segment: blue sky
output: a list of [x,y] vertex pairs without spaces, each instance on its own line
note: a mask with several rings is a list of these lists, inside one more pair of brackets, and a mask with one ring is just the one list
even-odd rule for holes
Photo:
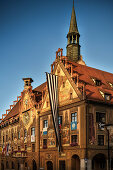
[[[22,78],[27,77],[31,77],[34,81],[32,84],[34,88],[42,83],[46,80],[45,71],[50,72],[50,64],[54,61],[55,57],[55,53],[58,48],[63,48],[65,56],[66,54],[66,46],[67,42],[66,38],[69,28],[70,21],[72,8],[72,0],[56,0],[58,1],[45,0],[41,1],[37,0],[0,0],[0,116],[5,113],[5,111],[13,102],[20,94],[24,87],[24,82],[23,84]],[[81,54],[83,58],[87,65],[96,68],[107,71],[113,73],[113,0],[75,0],[75,8],[79,31],[80,35]]]

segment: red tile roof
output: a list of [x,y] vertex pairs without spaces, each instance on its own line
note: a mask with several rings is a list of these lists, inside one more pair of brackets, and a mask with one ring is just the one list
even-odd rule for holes
[[[102,101],[106,101],[105,100],[100,93],[101,90],[104,93],[111,94],[111,100],[109,102],[113,103],[113,88],[108,84],[111,83],[113,84],[113,74],[111,73],[100,70],[90,67],[76,63],[72,62],[69,61],[69,65],[71,63],[73,66],[73,71],[77,73],[79,76],[78,75],[79,82],[81,82],[85,83],[86,96],[88,100],[89,99]],[[99,86],[95,86],[97,85],[93,82],[92,78],[99,80],[100,80],[102,84]]]
[[47,82],[44,82],[44,83],[34,89],[33,91],[42,92],[46,86]]

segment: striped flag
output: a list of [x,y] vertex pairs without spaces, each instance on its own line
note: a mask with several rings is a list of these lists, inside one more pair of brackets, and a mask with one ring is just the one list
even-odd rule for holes
[[48,73],[46,73],[47,82],[49,95],[51,109],[53,121],[54,126],[55,130],[56,137],[58,146],[59,148],[59,152],[60,150],[60,139],[59,132],[58,117],[58,76]]

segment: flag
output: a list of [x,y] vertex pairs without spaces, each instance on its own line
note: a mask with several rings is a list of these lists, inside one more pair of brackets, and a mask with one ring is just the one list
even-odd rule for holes
[[48,73],[46,73],[47,83],[49,95],[51,109],[53,121],[54,126],[55,130],[56,137],[58,146],[59,148],[59,152],[60,150],[60,140],[59,131],[58,116],[58,76]]

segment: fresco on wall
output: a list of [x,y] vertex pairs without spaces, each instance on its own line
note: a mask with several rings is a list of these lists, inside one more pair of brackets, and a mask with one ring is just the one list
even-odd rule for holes
[[62,131],[62,144],[69,144],[70,143],[69,138],[69,128],[64,128]]
[[55,147],[55,133],[53,129],[52,129],[48,131],[48,147]]

